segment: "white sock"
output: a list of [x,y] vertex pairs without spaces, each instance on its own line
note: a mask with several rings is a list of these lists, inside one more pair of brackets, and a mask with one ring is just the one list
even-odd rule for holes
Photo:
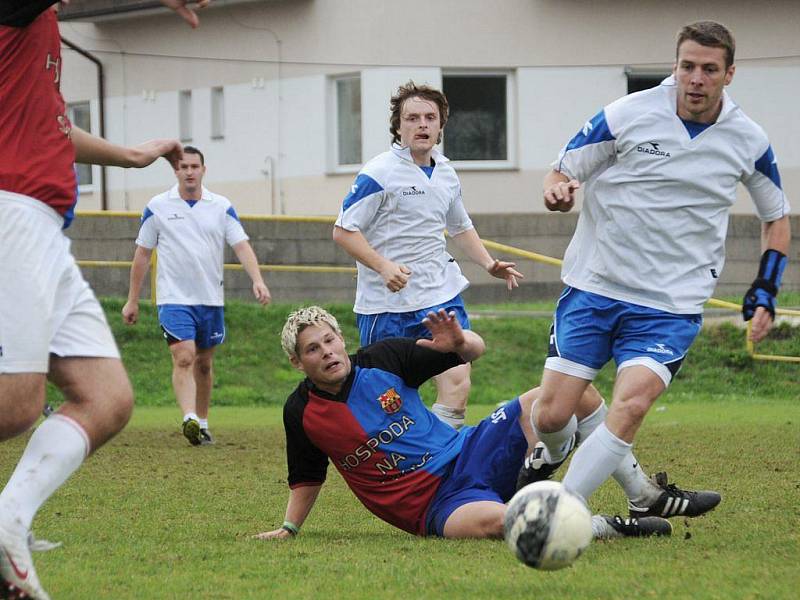
[[53,414],[48,418],[34,431],[22,456],[14,472],[0,495],[0,519],[15,528],[29,530],[34,517],[41,506],[67,479],[82,463],[88,454],[90,448],[88,436],[83,428],[74,420],[59,414]]
[[577,422],[577,429],[578,437],[581,442],[587,439],[592,432],[601,424],[604,422],[608,411],[605,402],[601,402],[595,411]]
[[560,430],[553,432],[543,432],[538,429],[535,422],[536,406],[535,402],[531,410],[531,425],[539,440],[545,444],[545,450],[543,456],[546,462],[552,464],[564,460],[571,448],[570,441],[578,426],[576,417],[573,414],[565,427]]
[[639,506],[650,506],[656,501],[663,491],[663,490],[654,484],[643,470],[634,455],[629,451],[612,475],[622,488],[630,501]]
[[201,429],[208,429],[208,419],[199,419],[199,424]]
[[[633,454],[629,452],[622,461],[617,469],[611,475],[623,489],[629,500],[636,504],[648,506],[657,500],[662,490],[653,484],[641,467]],[[580,440],[585,440],[598,426],[604,422],[608,411],[604,402],[591,414],[578,422],[578,435]]]
[[183,417],[183,421],[184,423],[189,420],[192,419],[198,421],[199,421],[199,419],[195,412],[188,412],[190,413],[186,413]]
[[578,449],[573,457],[569,468],[563,480],[564,487],[578,494],[587,500],[591,495],[618,467],[625,456],[630,453],[632,446],[615,435],[603,423],[586,439]]

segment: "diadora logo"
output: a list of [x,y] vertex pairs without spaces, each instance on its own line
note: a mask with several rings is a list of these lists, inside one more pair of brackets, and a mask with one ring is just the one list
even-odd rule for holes
[[410,186],[410,188],[402,192],[403,197],[404,196],[408,196],[425,195],[425,191],[423,190],[419,190],[414,186]]
[[665,346],[663,343],[658,343],[653,346],[646,348],[646,351],[649,352],[659,354],[670,355],[670,356],[674,355],[673,351]]
[[392,387],[379,396],[378,400],[383,410],[388,414],[393,414],[398,412],[402,405],[402,400],[400,396],[393,387]]
[[587,121],[584,126],[582,130],[582,133],[584,137],[588,137],[589,133],[591,132],[593,128],[593,123],[592,125],[591,121]]
[[166,218],[170,221],[175,220],[184,220],[185,217],[182,216],[176,213],[174,213]]
[[646,142],[645,144],[639,145],[636,148],[637,152],[644,153],[667,158],[671,156],[670,152],[665,151],[660,148],[661,143],[651,142]]
[[220,332],[213,332],[210,337],[212,339],[216,339],[224,337],[222,336],[224,335]]
[[353,184],[351,187],[351,194],[355,194],[357,192],[358,188],[358,184]]

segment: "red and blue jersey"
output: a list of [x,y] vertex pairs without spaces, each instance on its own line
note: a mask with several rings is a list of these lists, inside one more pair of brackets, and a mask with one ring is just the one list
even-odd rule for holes
[[419,396],[418,387],[430,378],[464,362],[455,354],[444,354],[420,347],[413,339],[395,338],[382,341],[361,349],[351,357],[352,370],[340,392],[335,396],[317,388],[306,378],[289,397],[284,408],[290,488],[325,482],[328,460],[338,469],[347,484],[366,508],[378,517],[399,528],[415,534],[424,535],[427,510],[442,480],[461,450],[466,436],[442,422],[428,410]]
[[63,216],[70,212],[76,200],[76,179],[74,170],[75,152],[69,137],[71,125],[67,117],[65,103],[59,91],[61,72],[60,36],[55,12],[43,9],[44,2],[12,2],[8,14],[4,9],[0,16],[0,104],[0,190],[17,193],[42,201]]

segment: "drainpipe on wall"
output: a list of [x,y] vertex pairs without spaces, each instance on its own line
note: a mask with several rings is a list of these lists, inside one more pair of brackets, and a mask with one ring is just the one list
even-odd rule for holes
[[[62,36],[61,40],[64,45],[86,58],[95,64],[97,71],[98,102],[99,110],[99,136],[105,139],[105,104],[104,81],[104,69],[100,60],[93,55]],[[106,170],[106,166],[101,166],[101,191],[101,210],[108,210],[107,195]]]

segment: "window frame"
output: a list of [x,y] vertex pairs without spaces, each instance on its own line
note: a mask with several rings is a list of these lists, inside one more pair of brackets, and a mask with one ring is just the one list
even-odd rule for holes
[[[74,101],[66,103],[66,107],[67,117],[72,124],[81,127],[75,123],[74,115],[76,107],[81,106],[87,107],[89,115],[89,129],[82,128],[88,133],[93,134],[99,126],[95,117],[96,112],[93,108],[91,99],[86,100]],[[96,191],[101,174],[99,165],[87,165],[90,171],[92,180],[91,183],[81,183],[79,177],[77,189],[79,195],[84,194],[90,194]]]
[[215,140],[221,140],[225,138],[225,127],[226,123],[225,114],[225,99],[224,86],[212,86],[210,92],[210,139]]
[[191,89],[178,90],[178,125],[179,129],[178,134],[180,142],[191,142],[193,139],[193,93]]
[[[363,78],[361,72],[348,72],[328,76],[328,88],[327,92],[328,102],[328,172],[332,174],[351,174],[359,171],[364,162],[364,141]],[[344,80],[359,80],[360,96],[359,102],[361,117],[360,146],[361,154],[360,161],[356,163],[339,163],[339,149],[340,135],[338,105],[338,82]]]
[[[506,85],[506,147],[507,158],[503,160],[459,160],[451,159],[451,166],[460,171],[518,170],[518,153],[517,149],[518,139],[518,117],[516,107],[516,71],[512,69],[460,69],[448,68],[442,70],[441,78],[443,90],[445,78],[450,77],[505,77]],[[447,157],[447,126],[446,124],[441,148],[443,153]]]

